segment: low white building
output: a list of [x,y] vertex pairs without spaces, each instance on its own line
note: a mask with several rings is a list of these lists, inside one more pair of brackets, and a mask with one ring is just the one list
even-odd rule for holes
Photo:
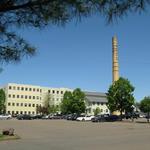
[[100,112],[100,114],[110,114],[110,112],[107,106],[107,103],[108,101],[105,93],[95,92],[84,92],[86,96],[86,102],[87,114],[94,115],[94,113],[95,109],[99,108]]

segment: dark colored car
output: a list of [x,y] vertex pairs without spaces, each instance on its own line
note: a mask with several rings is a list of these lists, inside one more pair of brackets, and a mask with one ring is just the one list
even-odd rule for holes
[[53,115],[48,118],[50,119],[63,119],[65,117],[63,115],[59,114],[55,115]]
[[109,122],[120,121],[121,120],[120,116],[115,115],[111,115],[105,118],[105,120]]
[[101,122],[106,121],[105,117],[106,118],[110,115],[98,115],[91,119],[92,122]]
[[68,120],[75,121],[77,118],[78,117],[80,116],[77,114],[70,114],[68,115],[67,115],[66,119]]
[[110,122],[119,121],[120,120],[120,116],[114,115],[99,115],[95,117],[92,119],[92,122]]
[[42,119],[43,115],[33,115],[32,117],[31,115],[31,119]]
[[17,118],[19,120],[31,120],[33,118],[29,115],[25,114],[23,115],[18,115]]

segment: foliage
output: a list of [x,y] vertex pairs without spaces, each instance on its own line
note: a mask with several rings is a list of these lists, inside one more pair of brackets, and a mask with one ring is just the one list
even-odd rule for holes
[[76,18],[79,20],[83,17],[87,17],[93,14],[98,13],[102,16],[104,16],[109,23],[115,19],[116,19],[125,15],[129,12],[140,12],[144,11],[149,4],[149,0],[1,0],[0,3],[0,61],[9,63],[10,62],[15,62],[20,61],[22,57],[27,56],[31,56],[35,54],[35,48],[32,46],[21,37],[14,32],[13,33],[13,29],[23,27],[27,27],[25,26],[32,27],[41,28],[49,24],[59,25],[63,25]]
[[101,114],[101,111],[99,107],[98,107],[94,110],[94,114],[95,116],[99,114],[100,112]]
[[5,93],[3,89],[0,89],[0,114],[4,114],[6,109],[5,102],[6,98]]
[[45,96],[45,100],[43,106],[38,106],[37,109],[37,113],[47,114],[54,113],[58,112],[59,110],[59,106],[57,106],[55,105],[53,100],[50,94],[48,94]]
[[147,113],[147,118],[149,123],[150,111],[150,97],[149,96],[147,97],[143,97],[145,98],[141,101],[140,106],[140,110],[144,112],[145,113]]
[[122,114],[123,112],[127,112],[132,110],[132,107],[134,103],[134,99],[133,95],[134,87],[130,84],[129,80],[125,79],[121,77],[121,78],[118,79],[120,80],[115,81],[109,88],[107,95],[108,103],[108,108],[109,108],[111,112],[118,111]]
[[86,108],[85,105],[85,96],[83,92],[78,88],[76,89],[72,92],[72,93],[68,91],[65,92],[62,103],[61,108],[61,112],[64,114],[68,114],[72,113],[72,114],[74,113],[79,114],[84,113]]

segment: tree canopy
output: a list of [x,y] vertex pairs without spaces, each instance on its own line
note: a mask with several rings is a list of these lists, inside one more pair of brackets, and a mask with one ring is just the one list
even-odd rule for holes
[[20,61],[22,57],[27,56],[31,56],[35,54],[35,48],[26,41],[21,37],[14,32],[16,31],[12,29],[29,26],[41,28],[49,24],[59,25],[63,25],[74,19],[81,19],[81,17],[87,17],[96,13],[98,13],[102,16],[106,18],[107,22],[110,22],[116,19],[125,15],[129,12],[140,12],[145,10],[150,3],[150,0],[1,0],[0,3],[0,62],[16,62]]
[[5,107],[5,102],[6,98],[5,93],[3,89],[0,89],[0,114],[1,114],[5,113],[6,105]]
[[107,95],[108,103],[108,108],[109,108],[111,112],[118,111],[122,114],[123,112],[127,112],[133,109],[132,108],[132,107],[134,103],[134,99],[133,94],[134,88],[129,81],[130,80],[125,79],[121,77],[121,78],[118,79],[120,80],[115,81],[109,88]]
[[85,103],[85,96],[83,92],[78,88],[76,89],[72,92],[66,91],[64,95],[61,107],[61,112],[64,114],[72,114],[74,113],[79,114],[84,113],[86,108]]
[[148,96],[149,97],[144,97],[144,98],[140,103],[140,110],[144,112],[145,113],[147,113],[147,118],[149,123],[150,111],[150,97]]

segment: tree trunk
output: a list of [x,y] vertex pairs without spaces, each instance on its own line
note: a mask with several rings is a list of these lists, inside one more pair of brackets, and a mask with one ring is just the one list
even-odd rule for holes
[[150,112],[148,112],[147,119],[148,124],[149,122]]
[[121,122],[122,120],[122,109],[120,112]]

